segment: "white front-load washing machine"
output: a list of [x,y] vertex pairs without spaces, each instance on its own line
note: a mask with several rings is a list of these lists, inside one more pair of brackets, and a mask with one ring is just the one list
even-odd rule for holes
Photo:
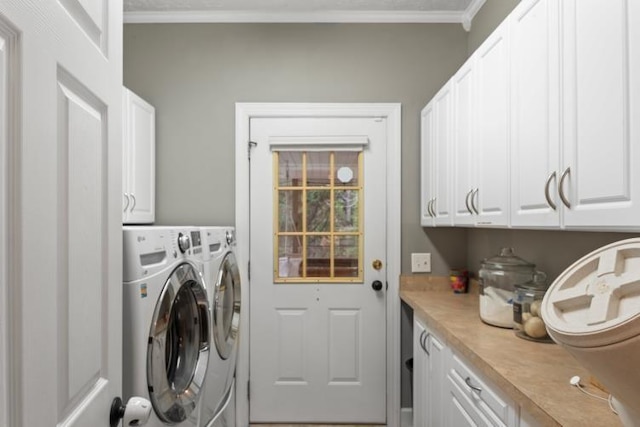
[[201,407],[201,427],[221,426],[228,427],[235,426],[235,373],[239,339],[239,329],[241,302],[241,282],[235,255],[235,231],[233,227],[202,227],[205,267],[205,278],[211,323],[210,327],[212,346],[209,356],[209,366],[205,378],[204,395]]
[[123,228],[123,392],[125,401],[132,396],[140,396],[151,400],[153,412],[147,426],[154,427],[176,426],[187,427],[200,425],[200,407],[210,350],[210,323],[207,295],[202,273],[204,269],[200,229],[193,227],[172,227],[135,226]]

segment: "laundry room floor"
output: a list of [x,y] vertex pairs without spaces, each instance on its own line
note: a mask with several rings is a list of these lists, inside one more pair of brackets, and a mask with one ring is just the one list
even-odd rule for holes
[[380,427],[381,425],[352,424],[351,424],[250,424],[250,427]]

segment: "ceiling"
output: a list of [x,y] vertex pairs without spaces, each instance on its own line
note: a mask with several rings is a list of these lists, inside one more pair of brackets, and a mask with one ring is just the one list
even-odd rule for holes
[[461,23],[468,30],[474,15],[486,0],[124,0],[124,23],[179,22],[317,22],[426,23]]

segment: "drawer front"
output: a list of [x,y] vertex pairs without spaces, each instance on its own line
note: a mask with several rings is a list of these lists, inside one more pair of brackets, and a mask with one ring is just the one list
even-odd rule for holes
[[501,393],[497,392],[496,387],[492,388],[464,363],[458,355],[453,354],[449,375],[456,384],[476,406],[489,417],[498,421],[502,424],[511,425],[515,424],[515,405]]
[[447,398],[445,420],[447,426],[464,427],[470,426],[475,427],[505,427],[507,426],[495,417],[489,417],[482,411],[478,407],[477,403],[470,398],[468,392],[461,387],[458,380],[450,373],[446,379]]

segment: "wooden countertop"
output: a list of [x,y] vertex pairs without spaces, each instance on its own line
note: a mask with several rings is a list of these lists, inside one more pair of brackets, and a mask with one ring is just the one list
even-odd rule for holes
[[[478,294],[472,290],[469,294],[454,294],[449,288],[446,280],[440,280],[427,276],[420,279],[415,276],[401,276],[400,296],[414,311],[414,315],[421,319],[452,348],[458,352],[482,374],[508,395],[525,411],[532,415],[541,426],[602,426],[611,427],[622,426],[617,416],[611,412],[607,403],[584,394],[569,384],[569,379],[575,375],[579,375],[588,392],[607,398],[606,394],[589,383],[590,374],[567,352],[557,344],[533,342],[516,337],[513,331],[488,325],[480,321]],[[426,286],[420,285],[421,280]]]

